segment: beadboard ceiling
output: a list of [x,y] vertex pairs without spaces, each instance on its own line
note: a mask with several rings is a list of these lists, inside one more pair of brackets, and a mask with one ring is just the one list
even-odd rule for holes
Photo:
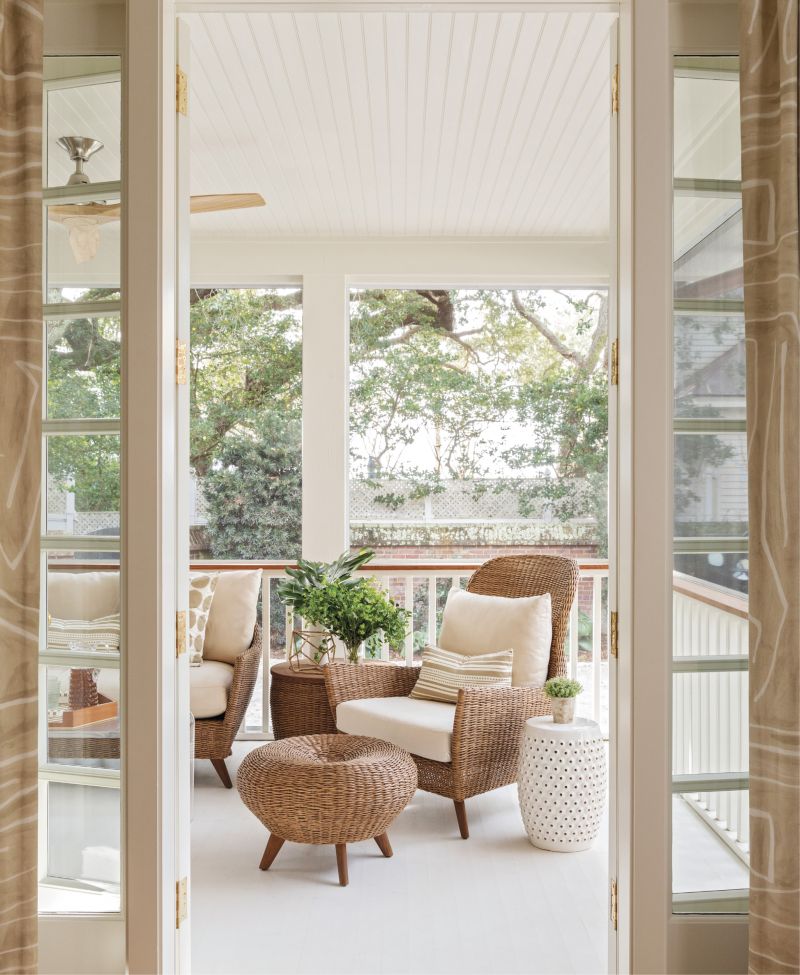
[[610,33],[614,15],[600,12],[306,13],[186,14],[191,34],[190,101],[192,193],[260,192],[268,202],[264,209],[193,216],[193,235],[240,237],[544,237],[602,237],[608,234],[609,189]]

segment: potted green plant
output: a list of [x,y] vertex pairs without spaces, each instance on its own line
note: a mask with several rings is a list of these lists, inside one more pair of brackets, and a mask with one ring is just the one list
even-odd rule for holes
[[565,677],[556,677],[548,680],[545,684],[543,690],[550,699],[552,707],[554,723],[565,724],[573,721],[575,709],[575,699],[583,690],[583,686],[579,681]]
[[390,645],[399,646],[405,637],[409,612],[396,605],[392,599],[377,587],[373,579],[362,578],[351,584],[339,580],[313,589],[304,601],[304,617],[306,621],[320,626],[344,644],[348,662],[357,663],[361,644],[369,641],[380,632]]
[[313,629],[292,629],[289,659],[294,667],[304,659],[318,665],[335,656],[334,637],[344,644],[348,660],[356,663],[361,643],[373,639],[380,631],[391,645],[399,645],[404,638],[409,613],[399,607],[378,587],[373,579],[354,577],[354,573],[374,557],[374,550],[364,549],[357,553],[345,552],[330,564],[301,559],[296,568],[285,570],[289,578],[278,586],[278,594],[294,615],[302,617],[305,626],[310,625]]

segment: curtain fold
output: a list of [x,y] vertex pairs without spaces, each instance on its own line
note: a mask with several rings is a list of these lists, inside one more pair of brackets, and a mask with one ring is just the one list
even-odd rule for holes
[[39,598],[39,526],[42,351],[41,286],[42,256],[41,167],[43,0],[0,0],[0,662],[0,967],[0,972],[28,973],[37,970],[37,673]]
[[757,973],[800,973],[800,266],[798,251],[798,0],[742,0],[740,7],[742,166],[750,520],[750,783],[751,829],[750,971]]

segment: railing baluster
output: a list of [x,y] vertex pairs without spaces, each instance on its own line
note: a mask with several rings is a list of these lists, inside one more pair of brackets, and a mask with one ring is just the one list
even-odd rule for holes
[[405,575],[404,608],[410,612],[408,628],[405,639],[405,663],[409,666],[413,664],[414,644],[414,577],[411,575]]
[[[383,632],[381,632],[380,660],[384,661],[389,661],[390,657],[390,648]],[[390,577],[387,575],[383,577],[382,587],[388,599],[390,595]]]
[[431,645],[436,645],[438,635],[436,626],[437,616],[436,595],[437,597],[436,575],[434,574],[428,576],[428,643]]
[[269,695],[270,691],[271,639],[271,585],[269,577],[265,578],[263,569],[261,575],[262,631],[262,712],[261,730],[264,735],[269,735],[271,731],[271,721]]
[[592,664],[593,686],[593,716],[595,721],[601,723],[601,685],[602,649],[601,645],[602,637],[602,584],[599,577],[592,576]]
[[570,610],[569,623],[569,641],[570,675],[573,679],[577,679],[578,667],[578,622],[579,618],[578,599],[577,595]]

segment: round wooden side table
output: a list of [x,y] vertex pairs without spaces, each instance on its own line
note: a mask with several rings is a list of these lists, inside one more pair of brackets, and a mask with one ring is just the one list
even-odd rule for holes
[[274,737],[278,739],[314,734],[336,733],[336,725],[328,701],[323,671],[313,667],[303,667],[295,671],[287,661],[271,666],[270,704]]
[[523,822],[530,841],[535,846],[549,851],[570,852],[588,849],[598,834],[606,799],[606,767],[605,744],[598,723],[580,717],[567,724],[555,724],[551,717],[529,718],[524,729],[518,781],[519,799]]

